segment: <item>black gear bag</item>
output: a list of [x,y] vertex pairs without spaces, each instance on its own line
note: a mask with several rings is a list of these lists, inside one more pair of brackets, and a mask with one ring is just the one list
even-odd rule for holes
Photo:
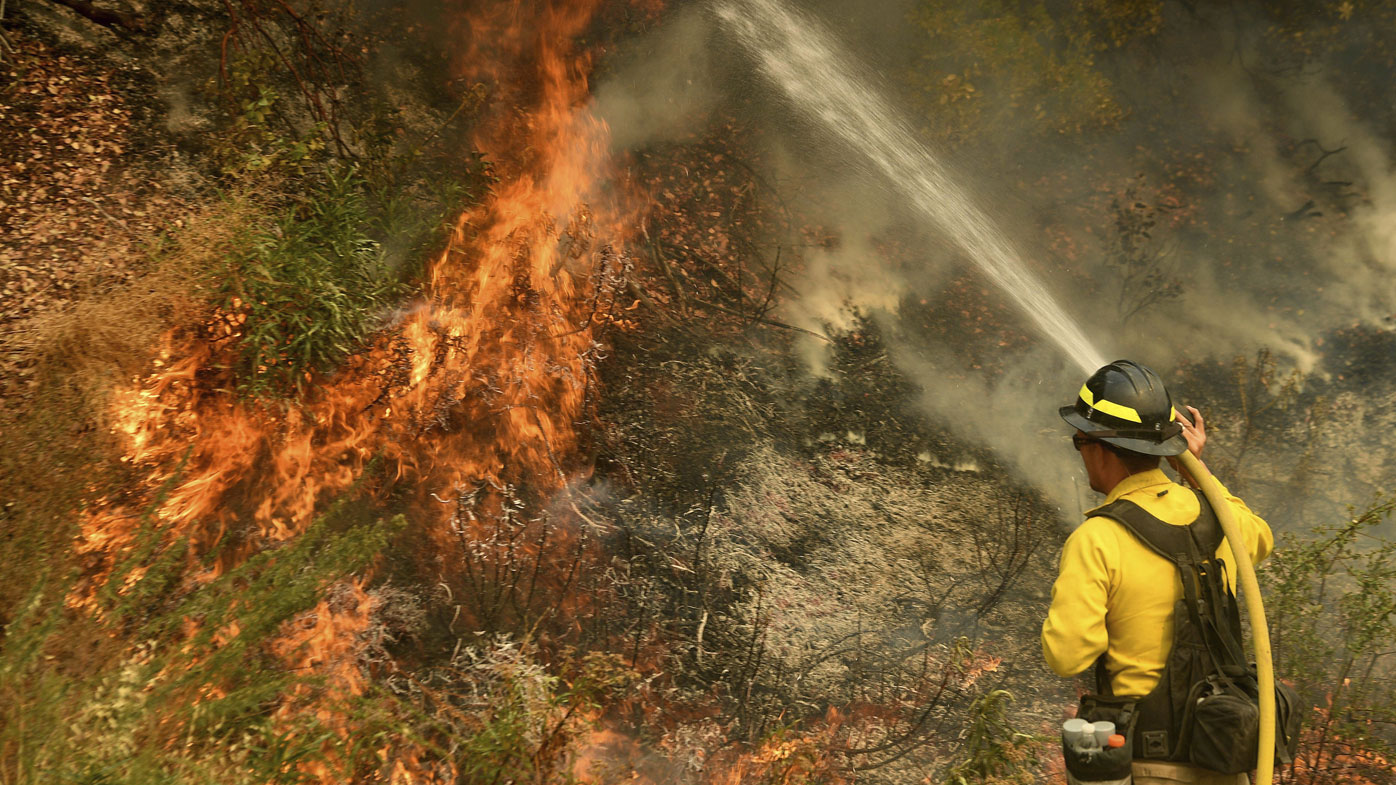
[[[1106,719],[1132,703],[1134,722],[1127,736],[1135,758],[1190,763],[1225,775],[1251,771],[1258,756],[1259,694],[1256,667],[1244,657],[1239,607],[1226,576],[1227,565],[1215,555],[1224,537],[1215,514],[1201,493],[1197,493],[1201,514],[1189,526],[1168,525],[1128,500],[1120,500],[1093,511],[1093,515],[1107,517],[1120,523],[1148,548],[1173,563],[1179,572],[1185,596],[1175,605],[1173,643],[1159,682],[1150,693],[1134,702],[1113,697],[1103,655],[1096,665],[1097,693],[1083,696],[1077,715],[1087,720]],[[1275,760],[1281,765],[1291,762],[1298,743],[1300,715],[1297,693],[1277,680]]]

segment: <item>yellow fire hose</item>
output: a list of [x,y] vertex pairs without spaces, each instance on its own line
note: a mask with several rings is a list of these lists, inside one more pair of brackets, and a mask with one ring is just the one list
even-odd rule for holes
[[1256,767],[1256,785],[1271,785],[1273,777],[1276,715],[1274,677],[1270,641],[1258,582],[1251,557],[1239,530],[1233,511],[1220,484],[1191,452],[1185,450],[1178,458],[1183,468],[1197,482],[1216,514],[1226,539],[1231,543],[1236,565],[1238,583],[1246,602],[1258,672],[1259,706],[1259,748]]

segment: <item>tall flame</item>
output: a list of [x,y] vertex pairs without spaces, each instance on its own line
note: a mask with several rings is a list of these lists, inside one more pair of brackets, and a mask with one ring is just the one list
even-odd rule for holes
[[[299,536],[329,499],[353,486],[373,459],[382,459],[392,481],[414,487],[420,510],[414,521],[434,540],[473,535],[449,508],[432,500],[456,498],[478,489],[523,484],[540,500],[563,489],[569,478],[587,470],[575,458],[576,424],[583,418],[598,338],[623,275],[626,207],[602,198],[598,185],[607,175],[607,129],[586,111],[588,58],[572,49],[597,7],[595,0],[555,4],[499,3],[463,25],[469,44],[458,69],[498,85],[495,116],[484,124],[474,144],[494,161],[500,183],[488,201],[460,216],[446,250],[429,266],[419,302],[385,335],[332,378],[318,379],[299,404],[282,409],[247,403],[229,393],[227,342],[214,342],[211,328],[168,335],[152,373],[115,397],[114,423],[127,442],[125,460],[141,472],[140,490],[98,500],[84,522],[79,547],[91,558],[91,583],[70,601],[93,608],[93,592],[135,537],[136,511],[148,508],[169,536],[188,536],[197,558],[225,539],[212,566],[189,562],[193,581],[214,577],[269,544]],[[345,694],[360,694],[366,685],[353,651],[374,605],[360,578],[340,587],[348,599],[324,603],[285,630],[276,652],[293,666],[328,675],[328,683]],[[221,314],[212,322],[236,336],[236,320]]]

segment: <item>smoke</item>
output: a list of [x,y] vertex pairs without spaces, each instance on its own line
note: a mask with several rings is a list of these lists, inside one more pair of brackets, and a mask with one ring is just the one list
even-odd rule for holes
[[594,92],[596,114],[605,119],[610,128],[613,147],[621,150],[685,137],[705,125],[712,110],[718,106],[722,97],[715,76],[714,52],[709,46],[710,26],[701,6],[691,6],[671,17],[664,26],[620,53],[606,65],[613,75],[598,84]]
[[960,369],[961,363],[950,353],[903,342],[895,342],[890,353],[897,365],[910,377],[919,381],[923,390],[920,402],[927,413],[966,440],[979,444],[1013,465],[1022,479],[1040,490],[1058,509],[1064,520],[1080,520],[1081,511],[1095,505],[1083,495],[1089,487],[1079,461],[1069,446],[1066,435],[1074,431],[1060,421],[1055,413],[1066,397],[1054,382],[1063,375],[1065,363],[1057,358],[1031,354],[1015,354],[1006,365],[1010,369],[997,376],[964,376]]
[[1396,211],[1396,173],[1384,142],[1349,108],[1332,80],[1324,73],[1294,87],[1285,97],[1293,118],[1292,137],[1315,140],[1307,149],[1315,158],[1309,170],[1320,183],[1363,197],[1351,208],[1350,221],[1344,233],[1326,239],[1317,255],[1327,263],[1332,283],[1323,294],[1330,305],[1349,309],[1357,320],[1389,319],[1396,304]]
[[[1126,47],[1099,56],[1113,81],[1103,91],[1123,109],[1108,123],[1051,138],[1040,133],[1042,107],[1071,98],[1066,94],[1010,95],[985,77],[985,89],[965,99],[984,118],[969,138],[951,140],[946,164],[1102,354],[1145,361],[1165,374],[1178,363],[1253,354],[1263,346],[1303,373],[1319,369],[1325,333],[1357,323],[1383,325],[1396,308],[1396,168],[1377,128],[1387,109],[1354,106],[1330,72],[1318,66],[1288,72],[1257,48],[1268,21],[1238,16],[1223,23],[1169,16],[1148,47]],[[619,59],[597,90],[597,110],[610,124],[618,146],[638,147],[698,133],[717,116],[734,117],[757,130],[768,182],[783,184],[782,198],[839,238],[828,247],[807,248],[781,318],[817,332],[845,330],[862,316],[879,324],[903,373],[922,387],[926,414],[986,447],[1068,509],[1077,501],[1058,489],[1077,471],[1054,412],[1079,386],[1082,374],[1039,335],[1030,351],[999,357],[997,376],[978,372],[955,344],[935,344],[905,324],[904,304],[936,298],[947,280],[969,268],[962,253],[906,207],[907,198],[859,161],[856,152],[792,110],[703,6],[689,6]],[[881,81],[879,86],[935,148],[947,149],[946,140],[933,138],[942,113],[962,110],[927,98],[929,40],[911,12],[975,19],[977,11],[883,0],[860,4],[855,16],[833,4],[804,2]],[[1174,281],[1180,291],[1126,317],[1119,292],[1123,273],[1117,252],[1114,204],[1134,182],[1142,184],[1138,199],[1158,212],[1146,242],[1157,257],[1158,277],[1134,282],[1139,292]],[[802,347],[811,373],[827,373],[827,344],[811,338]],[[914,253],[888,254],[885,240],[893,234]]]

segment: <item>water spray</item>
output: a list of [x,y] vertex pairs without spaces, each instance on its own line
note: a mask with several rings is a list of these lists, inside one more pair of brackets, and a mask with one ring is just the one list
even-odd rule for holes
[[860,74],[834,38],[819,22],[787,7],[781,0],[745,0],[716,4],[716,15],[755,59],[758,67],[785,95],[793,107],[862,153],[868,163],[918,211],[958,244],[978,268],[1017,304],[1042,333],[1088,374],[1107,362],[1072,320],[1051,297],[1043,282],[1033,275],[1009,240],[952,176],[931,149],[918,140],[908,125],[875,88],[871,78]]
[[[789,8],[780,0],[725,0],[714,5],[718,17],[755,59],[760,70],[784,93],[793,107],[862,153],[870,165],[909,200],[910,204],[957,242],[982,272],[1003,290],[1066,355],[1089,374],[1106,361],[1031,272],[1003,234],[952,177],[930,149],[915,138],[909,127],[840,49],[834,36],[815,20]],[[1270,785],[1273,777],[1275,698],[1269,636],[1254,566],[1220,484],[1196,457],[1186,450],[1179,459],[1184,470],[1195,480],[1215,511],[1226,539],[1233,544],[1238,577],[1251,623],[1258,673],[1260,718],[1257,784]]]

